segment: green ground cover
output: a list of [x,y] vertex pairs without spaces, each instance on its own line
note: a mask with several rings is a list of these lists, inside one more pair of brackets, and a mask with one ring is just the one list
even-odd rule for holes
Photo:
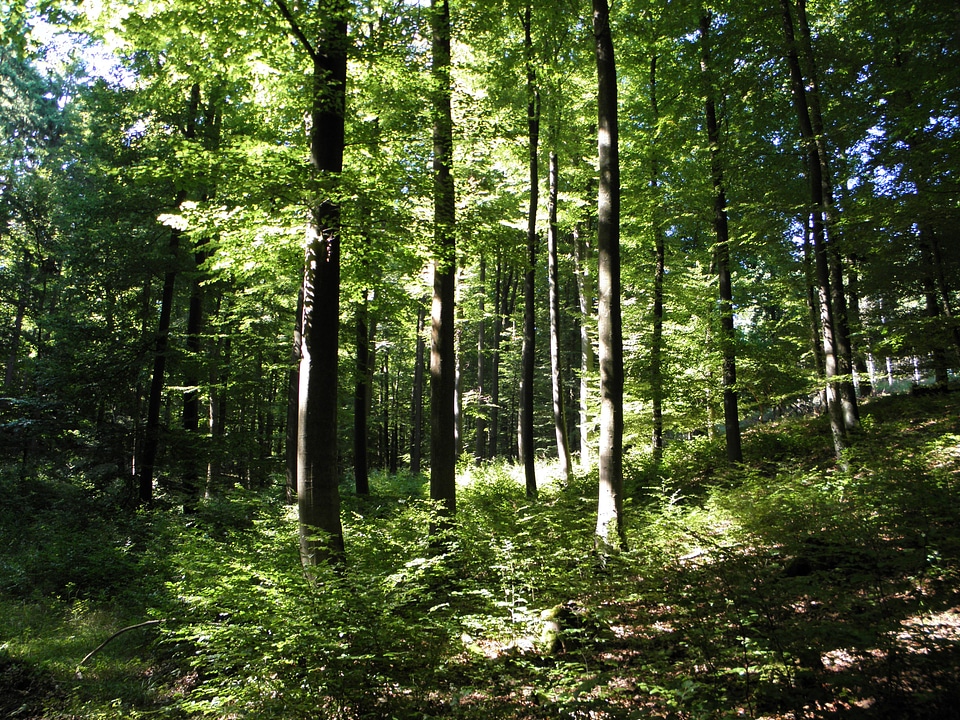
[[[628,550],[603,558],[592,551],[596,478],[586,473],[567,487],[546,480],[536,503],[529,502],[514,468],[501,465],[461,468],[458,525],[440,544],[427,539],[433,515],[423,477],[378,475],[368,499],[344,493],[347,567],[308,581],[298,565],[295,516],[273,495],[238,491],[205,503],[194,517],[165,506],[139,515],[123,509],[109,486],[65,469],[24,476],[12,469],[3,476],[0,511],[0,717],[19,718],[589,718],[956,718],[960,712],[960,396],[878,398],[863,405],[863,429],[852,446],[849,472],[835,471],[824,419],[792,420],[753,428],[745,437],[745,464],[729,468],[720,442],[704,439],[671,445],[658,472],[640,456],[628,458]],[[160,622],[123,632],[82,664],[83,658],[116,631],[151,620]]]

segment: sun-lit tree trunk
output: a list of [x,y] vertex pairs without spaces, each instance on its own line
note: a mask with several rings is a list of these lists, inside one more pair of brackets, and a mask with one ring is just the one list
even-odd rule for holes
[[504,278],[503,260],[502,255],[498,255],[495,276],[495,282],[494,303],[495,307],[493,333],[492,364],[490,375],[490,417],[488,457],[492,459],[498,457],[499,451],[500,420],[501,414],[500,399],[500,374],[502,337],[504,329],[504,321],[508,314],[510,293],[513,282],[513,274],[511,269]]
[[287,504],[295,504],[297,496],[298,439],[299,391],[299,367],[301,359],[303,306],[303,285],[299,288],[291,350],[290,365],[288,372],[287,405],[285,432],[285,500]]
[[519,441],[520,458],[524,468],[527,497],[537,496],[534,448],[534,396],[536,313],[535,283],[538,239],[536,226],[539,195],[539,169],[538,160],[540,121],[540,100],[532,58],[531,19],[531,3],[527,2],[523,16],[524,32],[524,48],[526,56],[526,78],[528,145],[529,193],[526,241],[526,264],[524,278],[524,317],[521,362]]
[[791,79],[791,95],[806,153],[806,164],[811,196],[811,222],[815,273],[820,311],[820,331],[822,340],[826,381],[827,406],[836,458],[842,465],[847,444],[846,429],[839,391],[838,364],[832,301],[825,221],[822,170],[819,151],[810,118],[806,95],[804,79],[798,55],[790,0],[781,0],[784,35],[786,43],[786,58]]
[[720,156],[720,136],[712,78],[710,47],[710,25],[712,20],[709,13],[704,12],[700,19],[701,53],[701,70],[704,80],[706,125],[710,150],[710,160],[713,191],[713,222],[716,241],[714,259],[719,282],[723,396],[725,439],[727,459],[732,462],[742,462],[742,449],[736,383],[736,363],[729,232],[726,195],[722,162]]
[[549,194],[548,213],[549,217],[548,240],[548,269],[549,303],[551,379],[552,400],[556,442],[561,475],[565,482],[569,482],[572,474],[562,382],[563,370],[561,359],[560,296],[558,248],[559,240],[559,230],[557,222],[557,212],[559,180],[559,162],[557,153],[552,151],[549,160]]
[[452,170],[453,144],[453,128],[451,102],[451,61],[450,14],[448,0],[431,0],[432,62],[431,68],[433,84],[432,100],[433,132],[434,223],[433,298],[431,314],[431,472],[430,483],[432,499],[439,502],[445,515],[452,518],[456,508],[456,480],[455,395],[456,373],[454,311],[456,274],[455,217],[455,191]]
[[845,430],[853,430],[859,427],[859,409],[852,376],[853,368],[853,354],[843,273],[844,261],[838,246],[840,233],[834,199],[834,187],[822,107],[819,75],[813,48],[812,35],[806,12],[806,0],[796,0],[797,24],[800,30],[799,41],[796,45],[801,65],[800,71],[805,77],[806,82],[803,87],[804,100],[808,109],[812,138],[820,168],[821,202],[830,278],[830,294],[832,307],[835,350],[839,379],[838,388]]
[[582,469],[586,469],[592,466],[591,429],[593,420],[590,412],[591,382],[596,370],[596,362],[591,332],[594,319],[593,310],[594,291],[588,256],[588,245],[584,237],[581,224],[577,223],[573,232],[574,256],[580,318],[579,327],[580,351],[580,364],[578,390],[578,418],[580,455],[579,462]]
[[308,568],[327,561],[342,562],[345,553],[340,515],[338,457],[340,262],[340,205],[335,191],[342,171],[345,139],[344,110],[347,70],[347,18],[350,6],[346,0],[332,0],[323,16],[315,43],[311,43],[283,0],[278,0],[277,7],[290,24],[291,30],[312,60],[312,81],[310,115],[310,159],[318,195],[324,197],[310,211],[305,242],[301,357],[299,375],[298,450],[298,505],[301,561]]
[[601,402],[599,456],[599,492],[596,531],[597,546],[602,549],[625,544],[623,517],[623,352],[621,302],[619,228],[620,218],[620,183],[617,84],[615,59],[607,0],[593,0],[593,27],[598,75],[598,141],[599,163],[598,212],[598,294],[600,390]]

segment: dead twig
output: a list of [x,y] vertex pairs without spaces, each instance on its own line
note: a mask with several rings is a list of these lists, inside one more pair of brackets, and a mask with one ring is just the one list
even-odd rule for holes
[[77,666],[75,671],[77,679],[82,679],[81,668],[95,655],[99,652],[109,643],[117,637],[129,631],[140,628],[159,624],[165,621],[161,619],[142,622],[122,628],[114,633],[95,648],[84,657]]

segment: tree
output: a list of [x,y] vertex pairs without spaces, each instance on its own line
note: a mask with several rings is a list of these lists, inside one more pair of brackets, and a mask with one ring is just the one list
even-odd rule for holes
[[548,265],[551,385],[554,424],[557,448],[561,474],[567,483],[571,478],[572,471],[568,440],[562,383],[563,379],[563,370],[561,366],[560,289],[558,252],[559,230],[557,223],[557,212],[559,177],[559,161],[555,151],[551,151],[549,159],[549,190]]
[[623,506],[623,346],[621,307],[619,228],[620,216],[620,181],[617,84],[616,66],[607,0],[593,0],[593,27],[598,77],[598,149],[599,153],[598,222],[599,357],[601,406],[599,456],[599,494],[596,533],[598,546],[602,548],[624,543]]
[[519,447],[521,461],[524,467],[527,497],[536,498],[537,492],[534,449],[534,392],[536,329],[536,270],[539,239],[536,226],[539,200],[539,167],[538,163],[540,122],[540,95],[533,58],[533,46],[531,32],[531,1],[527,1],[523,15],[524,47],[526,78],[529,181],[529,199],[526,236],[526,262],[524,272],[524,300],[522,360],[520,395]]
[[710,49],[710,34],[711,14],[704,10],[700,17],[701,69],[704,76],[706,126],[710,151],[711,174],[713,189],[713,221],[716,240],[714,259],[719,280],[720,298],[721,347],[723,359],[722,375],[725,441],[728,461],[742,462],[741,440],[736,383],[736,361],[733,302],[730,265],[730,244],[727,211],[727,205],[722,163],[720,157],[720,137],[713,86]]
[[442,512],[449,518],[456,512],[456,357],[454,315],[456,277],[455,190],[452,169],[453,143],[453,126],[451,104],[451,62],[450,13],[448,0],[431,0],[432,73],[434,210],[433,300],[431,314],[431,343],[430,364],[431,384],[431,498],[441,504]]
[[342,171],[345,140],[344,107],[347,72],[347,14],[350,4],[344,0],[333,1],[320,18],[312,42],[283,0],[278,0],[277,6],[312,62],[312,80],[310,114],[310,159],[316,180],[314,191],[318,197],[309,213],[305,245],[298,426],[298,500],[301,560],[305,566],[315,566],[326,560],[340,560],[344,554],[343,534],[340,516],[338,460],[338,399],[340,303],[340,206],[336,196],[336,184]]

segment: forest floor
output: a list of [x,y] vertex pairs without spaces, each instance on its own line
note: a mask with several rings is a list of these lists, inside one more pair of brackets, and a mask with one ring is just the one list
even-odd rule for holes
[[[660,469],[641,458],[628,457],[627,549],[601,557],[592,549],[596,473],[560,484],[543,465],[540,499],[528,502],[514,467],[462,467],[456,528],[439,543],[427,537],[433,516],[421,476],[376,476],[371,497],[358,499],[343,486],[347,566],[305,579],[297,559],[295,517],[270,491],[233,491],[187,517],[176,512],[174,501],[148,513],[120,513],[101,470],[30,476],[9,471],[0,483],[0,718],[56,720],[96,718],[597,718],[960,718],[960,393],[929,397],[884,397],[863,402],[863,428],[853,439],[845,471],[837,470],[824,419],[795,419],[753,428],[744,436],[745,463],[729,467],[719,441],[705,439],[671,445]],[[85,661],[85,656],[117,630],[156,620],[122,633]]]

